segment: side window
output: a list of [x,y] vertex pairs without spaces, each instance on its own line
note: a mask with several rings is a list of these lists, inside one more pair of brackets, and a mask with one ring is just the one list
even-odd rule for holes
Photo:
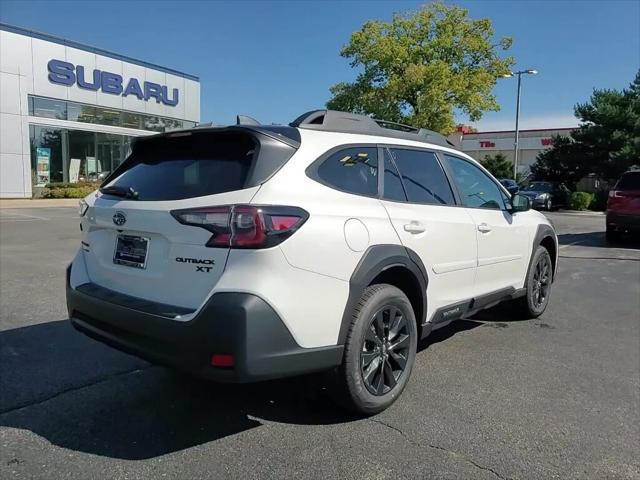
[[407,198],[398,172],[390,157],[389,153],[385,148],[384,153],[384,189],[383,198],[389,200],[406,202]]
[[409,203],[451,205],[455,203],[449,183],[435,154],[431,152],[405,149],[390,149],[394,160],[400,173]]
[[319,178],[334,188],[354,194],[370,196],[376,196],[378,191],[378,170],[377,147],[352,147],[337,151],[324,160],[316,172]]
[[472,208],[499,209],[504,209],[504,204],[503,197],[499,188],[482,170],[468,161],[452,156],[444,154],[450,165],[454,179],[459,191],[463,205]]

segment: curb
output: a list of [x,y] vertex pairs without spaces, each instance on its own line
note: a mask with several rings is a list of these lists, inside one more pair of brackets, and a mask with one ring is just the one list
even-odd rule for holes
[[[567,215],[580,216],[586,216],[601,217],[605,216],[605,212],[588,211],[568,210],[564,210],[562,209],[552,213]],[[546,212],[544,213],[548,213],[550,212]]]
[[77,208],[80,199],[0,199],[0,209],[9,209],[32,208],[39,208],[72,207]]

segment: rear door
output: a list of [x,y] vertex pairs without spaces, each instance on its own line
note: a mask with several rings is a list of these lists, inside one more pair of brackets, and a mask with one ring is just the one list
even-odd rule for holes
[[[456,311],[455,304],[472,298],[477,256],[475,225],[466,209],[456,207],[453,192],[435,153],[427,150],[395,147],[384,148],[383,204],[402,243],[419,255],[429,274],[427,319],[432,319],[434,312],[445,307],[451,307],[454,314],[464,311],[461,307]],[[448,320],[452,316],[442,316],[441,320]]]
[[[92,283],[139,298],[194,309],[200,306],[223,273],[229,251],[226,247],[208,247],[207,243],[214,233],[205,229],[180,223],[170,212],[180,209],[249,203],[260,187],[247,183],[260,160],[258,153],[259,141],[254,135],[241,132],[212,133],[193,131],[142,140],[134,146],[133,153],[105,184],[93,200],[83,221],[83,247],[88,276]],[[210,215],[225,215],[213,211]]]
[[475,223],[478,254],[478,264],[475,283],[475,295],[479,296],[510,287],[518,288],[522,287],[526,267],[528,263],[528,254],[530,246],[528,231],[521,216],[511,214],[506,207],[506,195],[494,180],[478,166],[465,159],[447,154],[443,154],[446,160],[462,204]]

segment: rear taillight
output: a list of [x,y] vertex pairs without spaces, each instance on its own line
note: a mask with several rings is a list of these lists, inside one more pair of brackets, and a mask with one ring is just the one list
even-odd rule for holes
[[619,198],[626,197],[625,192],[623,191],[615,190],[611,190],[609,193],[609,197],[612,198]]
[[203,228],[211,232],[212,236],[207,243],[207,247],[242,248],[254,249],[271,247],[277,245],[290,236],[307,220],[308,214],[305,210],[296,207],[276,206],[228,205],[227,206],[203,207],[171,211],[172,215],[182,224]]
[[82,199],[79,201],[78,208],[78,212],[80,217],[83,217],[86,213],[88,209],[88,205],[84,199]]

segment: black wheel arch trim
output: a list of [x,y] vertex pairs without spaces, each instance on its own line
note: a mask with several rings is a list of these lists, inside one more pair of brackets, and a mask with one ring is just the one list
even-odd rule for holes
[[556,278],[559,249],[559,247],[556,234],[554,230],[550,225],[544,224],[540,224],[537,228],[532,244],[532,249],[525,279],[525,286],[531,270],[535,253],[538,246],[542,245],[542,243],[546,238],[550,238],[554,245],[555,252],[549,252],[551,258],[553,270],[552,275],[552,283]]
[[351,276],[349,283],[349,294],[343,314],[338,337],[337,345],[344,345],[351,322],[353,311],[365,290],[377,276],[390,268],[399,266],[407,269],[419,283],[422,306],[422,316],[419,320],[418,328],[425,324],[426,317],[428,276],[425,266],[415,251],[402,245],[388,244],[369,246],[363,255]]

